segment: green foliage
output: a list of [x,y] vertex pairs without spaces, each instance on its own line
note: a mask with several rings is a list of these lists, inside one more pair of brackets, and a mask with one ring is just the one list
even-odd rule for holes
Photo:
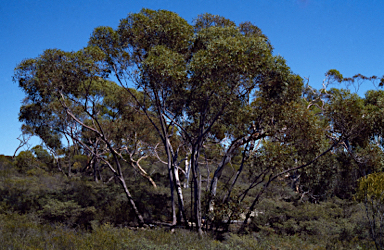
[[117,31],[124,46],[132,46],[134,50],[133,56],[139,60],[146,55],[142,53],[147,53],[155,46],[162,45],[177,52],[183,52],[188,48],[190,39],[193,33],[192,26],[187,23],[187,21],[178,16],[176,13],[164,10],[155,11],[148,9],[142,9],[139,13],[133,14],[129,14],[127,18],[121,20]]
[[356,194],[356,198],[360,201],[364,201],[366,200],[370,202],[376,201],[382,203],[384,202],[384,175],[383,171],[378,173],[374,173],[361,178],[359,181],[358,191]]
[[0,155],[0,180],[1,180],[5,177],[11,174],[15,174],[15,170],[14,163],[12,157],[8,156]]
[[276,234],[267,235],[263,234],[244,235],[228,234],[225,240],[220,242],[207,235],[203,238],[199,238],[197,234],[189,231],[182,230],[172,233],[163,229],[141,230],[133,230],[126,228],[120,228],[112,227],[110,224],[98,225],[93,226],[92,232],[88,232],[81,230],[74,230],[59,224],[53,225],[45,225],[39,224],[34,217],[23,215],[12,214],[8,215],[0,215],[0,242],[2,242],[2,247],[8,249],[121,249],[212,249],[300,249],[372,249],[373,245],[369,242],[363,242],[355,240],[348,242],[345,241],[333,243],[317,236],[313,237],[309,236],[301,237],[298,235],[282,237]]
[[49,199],[39,212],[42,218],[46,220],[51,223],[59,222],[64,223],[70,226],[72,226],[80,220],[80,219],[84,221],[88,222],[92,220],[96,212],[96,210],[93,206],[82,209],[80,205],[73,201],[69,201],[63,202],[56,200]]
[[337,70],[336,69],[332,69],[330,70],[326,73],[326,77],[327,76],[331,78],[340,83],[341,82],[342,82],[344,78],[342,74]]
[[[128,247],[132,249],[262,249],[274,247],[280,249],[349,249],[359,247],[372,248],[372,243],[368,240],[367,229],[369,225],[365,222],[362,205],[336,199],[317,204],[299,202],[300,195],[289,192],[282,196],[293,195],[291,203],[275,199],[265,199],[257,206],[258,216],[253,218],[250,227],[253,232],[245,236],[226,234],[221,242],[206,235],[202,240],[196,234],[179,229],[173,234],[161,229],[156,230],[132,231],[121,226],[130,226],[127,222],[136,220],[129,207],[121,193],[119,186],[113,183],[105,185],[83,180],[69,179],[60,174],[52,174],[42,171],[29,175],[16,172],[10,172],[2,177],[1,188],[0,240],[3,246],[21,249],[29,247],[37,249],[124,249]],[[163,188],[150,191],[147,183],[137,182],[132,177],[130,185],[137,185],[133,196],[140,200],[140,207],[146,219],[154,222],[167,220],[169,211],[169,201],[167,189]],[[224,210],[230,213],[234,211],[241,212],[234,203],[230,209],[223,204],[223,213],[216,216],[223,219],[227,218]],[[278,187],[270,191],[267,195],[273,197],[278,194]]]
[[369,231],[372,238],[375,242],[377,249],[384,249],[384,220],[383,216],[384,212],[384,175],[383,171],[378,173],[373,173],[361,178],[359,181],[358,190],[355,197],[358,200],[364,203],[365,207],[366,214],[366,218],[368,222],[370,227]]
[[365,221],[362,204],[354,204],[350,202],[337,199],[330,201],[317,204],[302,202],[297,203],[281,201],[274,199],[263,199],[257,208],[257,216],[254,217],[250,226],[254,230],[258,232],[262,235],[276,234],[281,235],[299,235],[302,237],[317,239],[313,242],[321,243],[327,249],[337,249],[336,245],[348,245],[347,242],[360,242],[364,244],[369,244],[368,235],[368,230],[369,225]]
[[25,172],[35,167],[37,167],[37,161],[35,158],[35,157],[31,151],[21,151],[15,159],[16,160],[15,165],[19,172]]

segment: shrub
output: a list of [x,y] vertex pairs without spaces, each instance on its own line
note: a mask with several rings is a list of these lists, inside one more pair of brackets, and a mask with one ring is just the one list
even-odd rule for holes
[[297,235],[303,238],[313,239],[313,243],[323,244],[324,247],[330,248],[332,245],[341,243],[346,244],[351,241],[355,240],[369,244],[369,237],[366,232],[367,226],[363,218],[363,212],[361,204],[335,199],[334,200],[317,204],[306,202],[299,203],[295,206],[293,202],[289,202],[273,199],[263,199],[258,206],[259,215],[254,217],[250,225],[250,229],[257,232],[261,235],[272,235],[276,234],[284,237]]

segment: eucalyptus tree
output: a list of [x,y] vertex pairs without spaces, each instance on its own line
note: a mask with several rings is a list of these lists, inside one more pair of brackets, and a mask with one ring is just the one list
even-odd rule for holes
[[[339,170],[333,171],[332,167],[337,163],[337,158],[333,155],[344,150],[351,155],[355,162],[361,161],[365,163],[358,168],[363,170],[375,168],[382,158],[372,145],[362,151],[373,152],[374,157],[367,154],[362,158],[353,156],[351,149],[355,148],[356,152],[364,147],[373,135],[369,124],[379,124],[376,122],[372,122],[370,117],[373,113],[368,111],[363,99],[345,90],[327,89],[328,85],[333,82],[351,81],[359,77],[365,80],[376,80],[376,77],[367,78],[357,75],[352,78],[344,78],[337,70],[331,70],[325,75],[324,88],[319,91],[315,91],[308,86],[304,93],[304,99],[298,99],[290,105],[280,106],[281,115],[270,127],[277,126],[262,142],[262,147],[254,153],[252,163],[256,168],[249,168],[250,185],[237,198],[242,202],[253,188],[261,187],[253,198],[244,221],[244,226],[264,191],[268,188],[273,181],[291,176],[302,185],[310,189],[313,184],[325,171],[330,183],[336,179],[341,178]],[[312,190],[296,190],[303,196]],[[329,188],[322,185],[323,189]]]
[[[176,225],[176,211],[174,195],[174,190],[176,185],[179,208],[183,215],[185,222],[187,223],[181,186],[178,176],[178,170],[177,161],[179,148],[171,145],[170,137],[176,132],[175,125],[172,120],[181,115],[182,109],[181,97],[187,77],[185,61],[186,54],[193,31],[192,27],[175,13],[163,10],[155,11],[144,9],[140,12],[135,14],[129,14],[127,18],[121,20],[119,26],[116,31],[109,27],[97,27],[91,37],[89,44],[97,46],[103,50],[106,55],[106,63],[114,73],[119,82],[135,99],[160,137],[166,153],[172,206],[172,225]],[[140,101],[129,87],[132,84],[145,95]]]
[[[127,18],[121,20],[119,27],[115,30],[109,27],[100,27],[94,30],[89,45],[98,46],[105,54],[105,62],[121,84],[137,99],[129,88],[132,83],[144,94],[144,98],[150,102],[149,107],[142,102],[138,103],[161,137],[167,156],[171,193],[175,183],[179,202],[179,208],[183,211],[183,199],[180,182],[176,177],[175,161],[178,150],[170,144],[169,137],[176,130],[187,141],[191,150],[191,164],[194,186],[194,207],[197,229],[201,234],[201,173],[198,160],[202,149],[208,138],[218,134],[220,125],[225,120],[232,125],[239,121],[238,115],[250,105],[253,93],[258,90],[260,96],[273,97],[281,103],[289,103],[289,92],[293,93],[292,99],[295,99],[300,91],[301,82],[291,74],[283,59],[272,55],[272,47],[269,41],[259,28],[247,22],[237,26],[234,22],[219,16],[204,14],[195,19],[193,27],[175,13],[162,10],[156,11],[145,9],[136,14],[129,14]],[[232,137],[233,142],[237,140],[236,148],[249,141],[249,134],[245,134],[236,139]],[[223,166],[216,171],[212,187],[213,193],[222,168],[227,160],[223,159]],[[252,133],[257,133],[253,128],[250,120],[245,128]],[[231,149],[227,155],[231,155]]]
[[[345,78],[336,70],[330,70],[326,74],[322,89],[317,91],[308,86],[304,92],[304,98],[308,106],[323,122],[329,143],[341,140],[339,144],[332,150],[332,154],[316,164],[301,175],[301,182],[310,193],[321,196],[328,194],[346,198],[351,197],[355,190],[359,178],[382,168],[380,161],[382,158],[382,147],[380,142],[382,127],[381,118],[382,106],[380,101],[382,94],[382,90],[371,90],[366,93],[364,97],[360,96],[352,91],[357,91],[362,84],[380,87],[382,80],[375,76],[368,77],[358,74],[349,78]],[[331,84],[345,84],[346,89],[329,88]]]
[[[383,215],[383,172],[384,168],[383,135],[383,131],[384,91],[380,90],[370,90],[366,92],[364,97],[360,97],[348,90],[332,90],[332,95],[329,108],[328,113],[332,119],[332,124],[339,133],[343,131],[348,130],[352,132],[350,137],[345,140],[342,145],[345,153],[351,159],[352,173],[356,173],[349,180],[352,184],[354,191],[354,197],[365,205],[366,220],[369,226],[369,233],[375,243],[376,249],[383,249],[383,228],[384,224]],[[344,78],[338,71],[332,71],[339,83],[346,83],[349,85],[359,85],[369,83],[382,87],[384,82],[384,77],[379,80],[376,76],[368,77],[358,74],[350,78]]]
[[[137,170],[155,186],[155,184],[151,178],[140,165],[140,161],[150,149],[144,147],[143,132],[146,138],[150,138],[150,131],[143,129],[136,131],[129,126],[133,124],[137,130],[142,122],[135,109],[134,103],[130,102],[129,96],[121,96],[121,88],[112,82],[104,80],[108,71],[100,62],[105,56],[99,49],[90,47],[76,52],[65,52],[58,50],[47,50],[37,58],[24,60],[17,66],[14,78],[27,95],[21,108],[20,118],[29,132],[38,135],[48,147],[61,147],[60,136],[68,137],[85,151],[107,165],[109,169],[121,184],[140,225],[145,223],[129,191],[123,175],[123,171],[120,160],[124,160]],[[139,159],[134,159],[134,154],[139,155]]]
[[[172,211],[172,226],[176,225],[176,192],[179,210],[186,224],[188,219],[185,211],[183,190],[179,178],[181,161],[190,161],[193,185],[194,217],[198,232],[202,235],[202,177],[203,167],[200,160],[207,159],[209,149],[216,148],[218,153],[214,165],[207,167],[207,187],[208,199],[205,213],[215,209],[213,201],[220,199],[226,204],[231,200],[244,201],[245,197],[251,198],[247,214],[248,218],[262,194],[274,180],[293,172],[302,173],[309,165],[318,164],[323,155],[343,147],[360,162],[356,154],[368,137],[381,140],[381,96],[372,92],[365,101],[344,91],[328,90],[308,91],[302,96],[303,80],[292,72],[282,57],[274,55],[271,43],[258,27],[248,22],[237,25],[232,21],[223,17],[208,14],[200,15],[190,24],[175,13],[163,10],[156,11],[144,9],[137,13],[131,13],[121,21],[116,30],[110,27],[97,27],[89,39],[88,47],[80,51],[68,53],[58,50],[47,50],[38,58],[25,60],[16,69],[15,79],[28,95],[20,111],[20,120],[25,123],[25,131],[38,135],[52,149],[61,148],[61,136],[68,136],[93,157],[94,172],[98,161],[103,161],[120,181],[140,223],[144,223],[126,186],[120,162],[125,161],[156,186],[139,162],[150,153],[167,165]],[[328,72],[327,79],[339,82],[366,79],[359,75],[350,79],[343,78],[336,70]],[[236,196],[233,191],[244,172],[250,173],[248,186],[240,188]],[[232,176],[226,174],[229,165],[236,163],[236,170]],[[120,86],[107,80],[111,76],[115,78]],[[250,191],[258,188],[259,192],[251,197]],[[156,152],[161,149],[165,150],[162,155]]]
[[[191,79],[191,92],[187,109],[189,117],[188,128],[191,132],[192,144],[197,155],[209,136],[221,135],[215,132],[224,130],[226,141],[228,146],[222,156],[222,161],[218,165],[211,181],[209,199],[213,199],[216,194],[216,187],[222,173],[237,150],[243,148],[242,161],[223,200],[228,200],[242,170],[244,166],[244,162],[257,141],[273,134],[283,128],[282,123],[284,112],[284,107],[289,107],[300,98],[302,83],[301,78],[291,73],[283,58],[272,54],[272,47],[267,39],[256,26],[249,23],[243,23],[237,26],[232,22],[221,17],[209,15],[202,15],[195,22],[196,31],[195,52],[190,63]],[[196,173],[198,173],[198,162],[196,156],[195,165]]]

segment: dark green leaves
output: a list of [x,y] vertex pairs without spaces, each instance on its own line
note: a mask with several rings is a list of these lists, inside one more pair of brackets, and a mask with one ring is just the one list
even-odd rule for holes
[[185,20],[179,17],[176,13],[164,10],[155,11],[147,9],[143,9],[138,14],[129,14],[127,18],[121,20],[117,32],[120,36],[120,42],[122,47],[133,49],[133,55],[136,61],[143,59],[148,52],[155,46],[161,45],[180,53],[186,52],[193,32],[192,26],[188,24]]

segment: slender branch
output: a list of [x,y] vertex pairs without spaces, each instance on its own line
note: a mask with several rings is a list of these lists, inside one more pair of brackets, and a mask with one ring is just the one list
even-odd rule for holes
[[12,157],[13,158],[15,158],[17,151],[21,148],[28,144],[28,142],[32,136],[33,135],[29,135],[26,139],[23,133],[22,135],[21,135],[16,139],[20,141],[20,143],[18,147],[16,149]]

